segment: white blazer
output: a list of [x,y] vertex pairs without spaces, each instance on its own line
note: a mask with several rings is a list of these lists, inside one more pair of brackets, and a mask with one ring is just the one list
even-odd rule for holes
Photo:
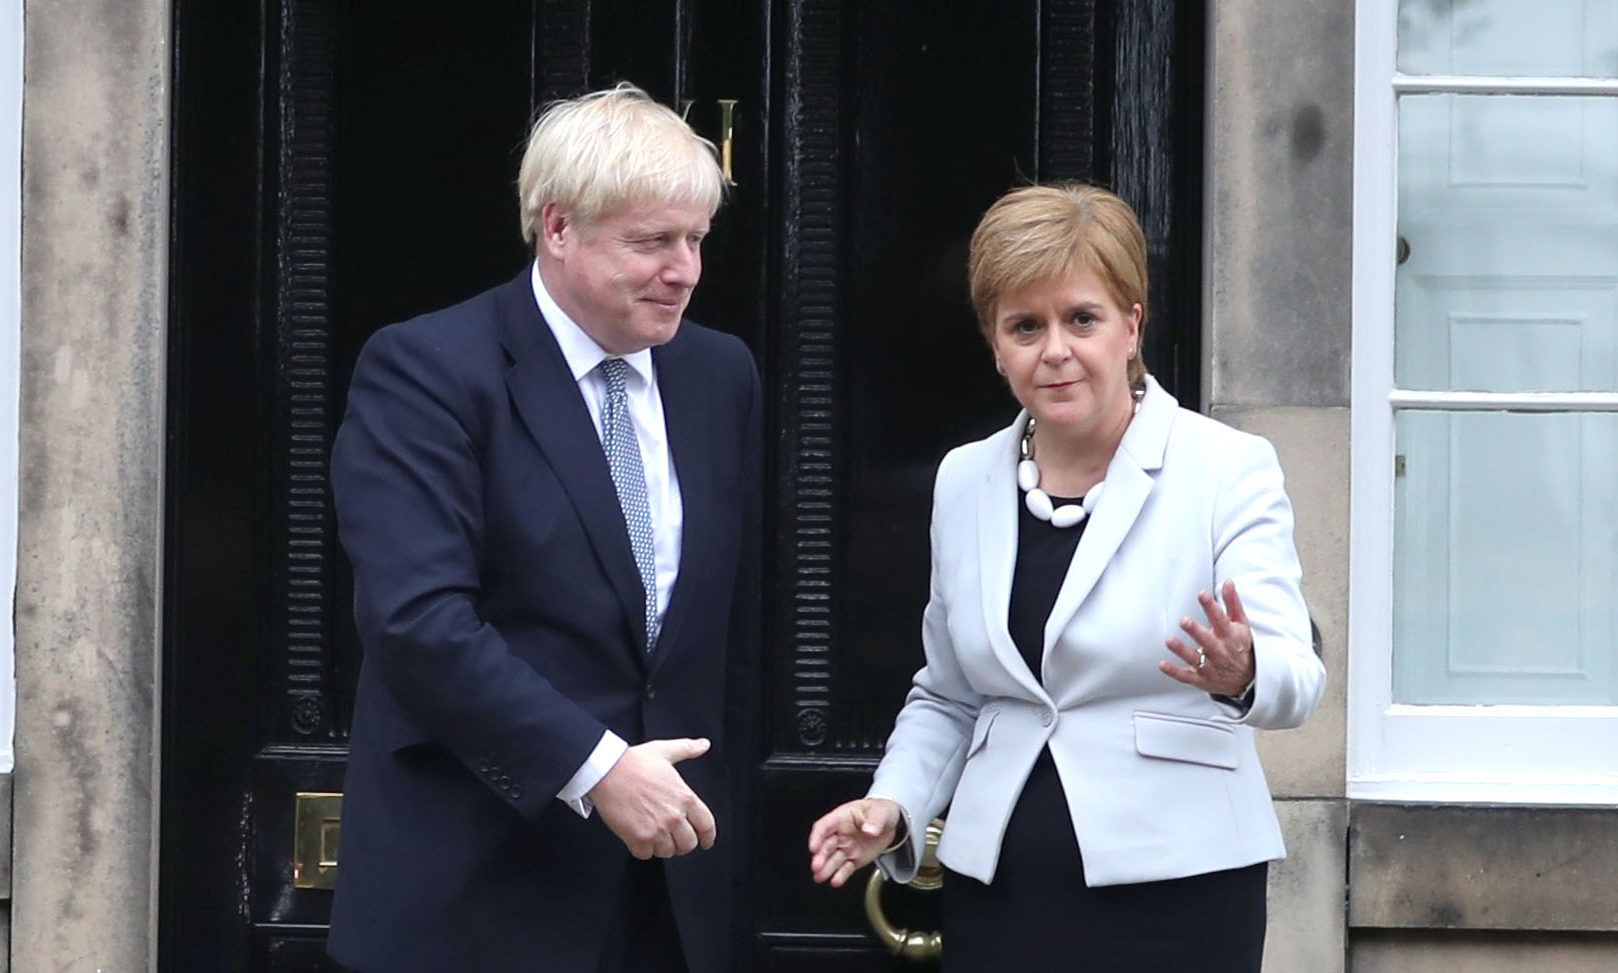
[[[937,857],[948,867],[986,883],[993,880],[1006,825],[1036,758],[1049,745],[1065,794],[1090,886],[1170,879],[1283,858],[1285,847],[1253,741],[1253,730],[1296,727],[1310,715],[1323,693],[1325,672],[1314,652],[1293,539],[1293,516],[1275,451],[1268,442],[1184,409],[1148,377],[1146,394],[1106,472],[1106,484],[1071,562],[1045,629],[1042,679],[1033,677],[1007,631],[1007,618],[1018,531],[1015,468],[1026,411],[1007,429],[949,452],[938,469],[933,507],[931,592],[922,622],[925,659],[893,730],[869,793],[894,798],[917,826],[950,809]],[[1252,706],[1244,712],[1158,672],[1157,662],[1175,658],[1164,643],[1186,616],[1206,621],[1196,595],[1217,589],[1233,578],[1254,631],[1256,680]],[[915,827],[908,846],[878,861],[891,879],[909,881],[921,852],[922,828]]]

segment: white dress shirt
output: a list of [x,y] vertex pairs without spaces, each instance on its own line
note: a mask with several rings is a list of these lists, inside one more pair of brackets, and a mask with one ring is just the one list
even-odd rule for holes
[[[668,441],[663,406],[649,348],[623,357],[629,369],[626,379],[627,408],[639,443],[653,529],[658,623],[663,622],[678,572],[683,514],[681,495]],[[600,437],[607,388],[598,364],[611,356],[560,308],[544,286],[536,260],[531,272],[532,288],[537,305],[558,344]],[[594,807],[585,795],[612,769],[629,745],[610,730],[604,733],[596,748],[556,796],[586,817]]]

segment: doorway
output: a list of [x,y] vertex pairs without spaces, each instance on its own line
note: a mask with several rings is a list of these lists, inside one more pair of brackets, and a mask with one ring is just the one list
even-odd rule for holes
[[[330,892],[296,886],[292,861],[295,794],[339,791],[358,652],[347,609],[350,591],[325,492],[325,462],[355,355],[375,328],[461,299],[515,275],[527,259],[517,228],[514,180],[527,122],[545,100],[628,79],[681,110],[704,136],[728,143],[735,187],[715,222],[690,317],[742,337],[758,357],[769,398],[765,661],[756,738],[752,927],[741,947],[759,970],[903,968],[870,936],[858,882],[835,892],[811,884],[802,847],[813,817],[864,787],[921,653],[916,634],[927,585],[927,519],[933,469],[946,449],[1004,425],[1013,410],[978,334],[965,291],[965,244],[981,212],[1004,190],[1027,181],[1085,177],[1111,185],[1140,209],[1151,253],[1153,318],[1145,350],[1149,367],[1186,404],[1199,401],[1202,7],[1165,0],[867,3],[844,0],[633,0],[491,0],[471,10],[441,3],[278,0],[244,6],[177,0],[174,170],[159,946],[164,971],[321,970]],[[926,894],[898,888],[885,894],[895,923],[927,929],[936,917]]]

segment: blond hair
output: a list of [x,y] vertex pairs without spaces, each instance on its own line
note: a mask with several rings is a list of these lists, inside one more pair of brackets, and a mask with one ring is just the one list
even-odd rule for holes
[[519,171],[518,194],[523,240],[533,244],[541,234],[542,210],[552,202],[585,228],[620,205],[674,203],[706,207],[711,215],[717,209],[724,193],[724,181],[713,144],[697,135],[675,112],[651,99],[643,90],[626,82],[608,89],[549,104],[533,126]]
[[[969,275],[972,302],[985,337],[992,341],[996,307],[1003,297],[1035,284],[1065,277],[1082,268],[1096,273],[1115,302],[1127,312],[1134,304],[1141,306],[1141,342],[1144,338],[1148,299],[1147,254],[1143,231],[1132,208],[1115,194],[1092,185],[1073,183],[1049,186],[1026,186],[1002,196],[987,210],[970,240]],[[1127,364],[1130,384],[1139,387],[1146,373],[1142,355],[1135,354]]]

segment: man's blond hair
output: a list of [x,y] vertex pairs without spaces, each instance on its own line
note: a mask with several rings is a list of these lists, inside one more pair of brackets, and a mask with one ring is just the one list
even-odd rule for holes
[[541,232],[542,212],[547,203],[554,203],[575,222],[586,228],[619,206],[671,204],[705,207],[711,215],[717,209],[724,192],[724,180],[713,144],[697,135],[675,112],[651,99],[644,91],[626,82],[616,87],[549,104],[533,126],[519,171],[518,192],[523,239],[533,245]]

